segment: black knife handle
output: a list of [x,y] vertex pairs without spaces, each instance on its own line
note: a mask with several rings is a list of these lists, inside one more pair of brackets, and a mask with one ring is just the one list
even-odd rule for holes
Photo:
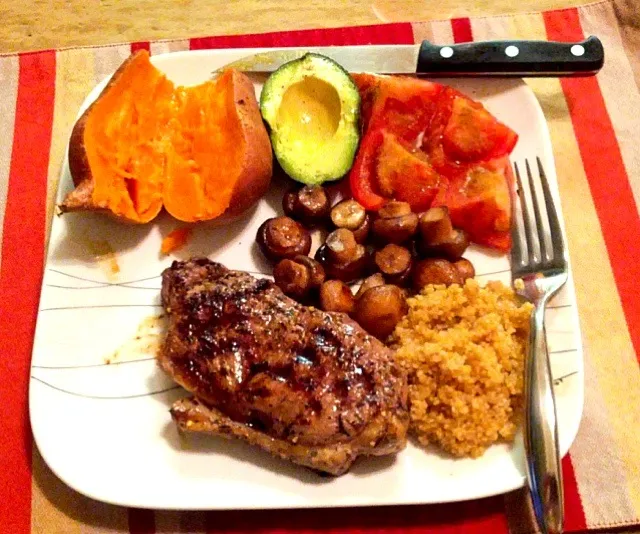
[[590,36],[585,41],[573,43],[544,41],[514,40],[475,42],[451,45],[435,45],[423,40],[419,51],[417,73],[432,76],[489,76],[512,77],[547,77],[592,76],[600,70],[604,62],[604,52],[602,44],[596,36]]

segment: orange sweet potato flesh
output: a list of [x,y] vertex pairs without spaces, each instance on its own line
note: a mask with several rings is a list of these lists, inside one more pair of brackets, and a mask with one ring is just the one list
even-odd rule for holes
[[154,219],[163,207],[176,219],[191,222],[214,219],[224,213],[238,215],[253,205],[268,189],[272,173],[272,156],[269,138],[261,118],[252,83],[243,73],[230,69],[215,80],[191,87],[177,87],[152,65],[147,51],[140,51],[130,57],[116,72],[103,92],[76,123],[70,140],[69,151],[70,170],[76,187],[61,204],[61,211],[89,210],[106,212],[128,222],[145,223]]

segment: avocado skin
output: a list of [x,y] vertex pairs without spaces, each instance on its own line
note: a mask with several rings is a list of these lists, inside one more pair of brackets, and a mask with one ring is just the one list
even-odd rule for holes
[[[332,59],[319,54],[308,53],[300,58],[287,62],[270,75],[261,91],[260,104],[261,113],[269,131],[274,154],[280,166],[290,178],[307,185],[320,185],[326,182],[338,180],[348,173],[354,161],[360,138],[360,95],[357,87],[347,71]],[[331,139],[292,139],[278,123],[279,106],[285,93],[291,86],[310,77],[317,78],[331,85],[336,91],[341,103],[340,118],[335,134]]]

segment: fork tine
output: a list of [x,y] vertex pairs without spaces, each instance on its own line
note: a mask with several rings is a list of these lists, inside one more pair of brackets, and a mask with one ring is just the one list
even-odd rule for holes
[[524,233],[524,239],[527,250],[525,256],[522,251],[520,252],[521,260],[517,263],[522,266],[533,263],[534,260],[533,255],[533,249],[531,223],[524,190],[523,183],[518,166],[514,164],[516,172],[516,176],[518,187],[518,195],[520,202]]
[[551,193],[549,185],[541,160],[537,156],[537,162],[545,203],[550,230],[551,241],[553,248],[553,261],[555,264],[566,262],[566,255],[564,241],[558,215]]
[[[512,266],[513,265],[521,266],[523,264],[524,254],[522,243],[521,220],[517,206],[516,198],[512,198],[512,227],[511,234],[512,238],[511,259]],[[520,200],[520,206],[522,206],[522,188],[519,170],[517,163],[514,162],[514,167],[517,185],[516,183],[517,189],[515,193]],[[523,212],[521,208],[519,212]]]
[[[546,245],[544,235],[543,218],[540,209],[540,207],[531,169],[529,164],[529,160],[525,160],[529,188],[531,196],[534,213],[535,222],[540,251],[540,262],[544,264],[547,259]],[[545,203],[546,201],[546,195],[545,197]]]

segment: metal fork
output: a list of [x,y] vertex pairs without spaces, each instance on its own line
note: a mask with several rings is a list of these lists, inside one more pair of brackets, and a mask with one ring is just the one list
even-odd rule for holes
[[[514,164],[521,210],[517,210],[514,202],[514,223],[512,233],[513,242],[511,256],[512,280],[522,279],[524,287],[516,288],[518,294],[533,304],[535,308],[531,318],[530,331],[525,362],[525,385],[524,389],[525,409],[524,440],[525,445],[527,478],[535,516],[539,528],[543,534],[557,534],[562,532],[564,519],[563,488],[558,439],[556,408],[544,325],[545,307],[549,300],[567,281],[568,273],[567,256],[558,215],[554,205],[549,186],[540,158],[537,158],[537,173],[539,177],[539,188],[535,185],[532,170],[528,160],[524,164],[527,179],[525,184],[518,165]],[[538,189],[542,190],[542,202],[539,198]]]

